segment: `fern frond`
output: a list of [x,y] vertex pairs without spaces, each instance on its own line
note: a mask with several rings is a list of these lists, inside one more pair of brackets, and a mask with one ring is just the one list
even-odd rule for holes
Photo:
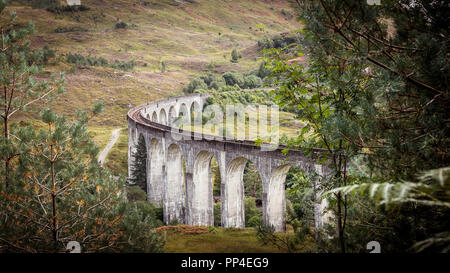
[[[354,196],[359,194],[361,196],[365,195],[368,191],[369,198],[375,200],[380,204],[398,203],[405,202],[410,202],[430,206],[439,206],[450,207],[450,202],[433,197],[433,191],[438,187],[445,187],[448,183],[450,176],[450,167],[433,170],[425,172],[419,177],[420,182],[411,182],[405,181],[394,183],[389,182],[379,183],[367,183],[357,184],[336,188],[328,191],[322,194],[322,198],[326,198],[332,194],[341,193],[345,195],[350,195]],[[431,182],[438,182],[436,183],[428,183]]]

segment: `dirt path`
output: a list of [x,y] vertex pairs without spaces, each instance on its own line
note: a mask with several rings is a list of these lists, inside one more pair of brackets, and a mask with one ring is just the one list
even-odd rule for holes
[[109,152],[119,138],[121,128],[117,129],[114,129],[112,132],[111,138],[105,148],[103,149],[98,158],[98,161],[101,166],[103,166],[103,164]]

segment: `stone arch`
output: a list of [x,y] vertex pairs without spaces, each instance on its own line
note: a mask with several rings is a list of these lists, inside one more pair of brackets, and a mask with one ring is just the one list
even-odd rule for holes
[[149,158],[148,162],[147,183],[147,199],[152,203],[158,206],[162,206],[163,194],[163,168],[164,156],[162,144],[158,139],[154,138],[150,140],[150,145],[148,154]]
[[214,225],[213,202],[213,189],[211,173],[211,161],[213,157],[213,154],[207,151],[200,151],[197,155],[194,162],[193,177],[193,182],[189,189],[189,194],[190,198],[189,203],[189,216],[188,225],[206,225],[210,226]]
[[193,131],[201,131],[202,125],[202,111],[200,103],[194,100],[191,105],[190,108],[190,123]]
[[200,103],[196,102],[198,101],[193,101],[190,107],[190,115],[192,119],[198,118],[198,115],[201,115],[201,111],[202,111]]
[[177,219],[181,222],[184,222],[185,208],[185,179],[183,169],[183,156],[181,148],[175,144],[171,144],[167,151],[167,166],[165,190],[164,211],[165,209],[164,218],[164,222],[168,225],[172,220]]
[[286,164],[276,168],[276,169],[272,171],[269,182],[265,191],[267,196],[265,201],[265,205],[263,211],[263,217],[264,225],[269,226],[273,226],[277,232],[286,230],[286,225],[285,221],[286,215],[286,207],[285,186],[285,182],[286,176],[291,166],[290,164]]
[[189,114],[189,110],[186,104],[185,103],[181,103],[181,104],[178,111],[178,117],[181,116],[188,116]]
[[222,222],[225,227],[230,227],[245,228],[244,200],[244,194],[243,173],[248,159],[243,157],[239,157],[232,160],[228,165],[226,172],[226,176],[225,191],[224,193],[225,197],[222,204]]
[[160,112],[159,121],[160,124],[167,125],[167,116],[166,112],[164,108],[162,108]]
[[169,109],[168,124],[170,126],[172,125],[177,116],[177,115],[176,111],[175,106],[171,106]]
[[155,110],[152,115],[152,117],[151,121],[154,122],[158,122],[158,116]]
[[181,103],[181,104],[178,111],[178,115],[176,121],[176,126],[181,129],[190,129],[190,113],[188,108],[186,104],[185,103]]

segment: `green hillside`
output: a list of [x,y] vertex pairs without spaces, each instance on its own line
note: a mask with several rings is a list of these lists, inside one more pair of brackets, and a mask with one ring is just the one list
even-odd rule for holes
[[[126,113],[130,107],[174,94],[178,94],[193,76],[209,71],[220,73],[229,70],[244,71],[257,66],[261,57],[258,52],[257,41],[266,35],[290,31],[298,28],[287,1],[210,1],[206,0],[184,1],[143,1],[117,0],[115,1],[81,1],[89,10],[83,11],[54,13],[26,5],[27,1],[13,1],[9,9],[16,12],[21,22],[33,21],[37,31],[32,40],[32,46],[37,47],[48,46],[56,51],[56,57],[47,68],[51,72],[65,71],[67,92],[52,104],[56,111],[71,116],[77,108],[86,108],[92,105],[98,100],[104,100],[106,104],[105,113],[90,124],[97,126],[126,126]],[[69,64],[65,55],[70,53],[104,59],[111,63],[136,61],[134,69],[126,71],[108,67]],[[235,47],[243,58],[237,63],[230,62],[231,52]],[[166,64],[165,72],[161,73],[161,61]]]

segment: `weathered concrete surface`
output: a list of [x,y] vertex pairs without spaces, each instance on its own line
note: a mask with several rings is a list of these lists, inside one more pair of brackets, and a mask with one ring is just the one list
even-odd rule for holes
[[164,159],[165,153],[161,141],[154,138],[150,140],[150,145],[147,162],[148,160],[147,175],[147,199],[154,204],[158,206],[162,206],[164,190],[162,180],[163,182],[163,169]]
[[[213,200],[210,165],[213,156],[218,163],[221,177],[222,227],[245,227],[244,191],[243,176],[245,165],[249,159],[256,167],[262,180],[263,198],[263,224],[274,226],[276,231],[285,231],[285,179],[290,167],[295,166],[306,172],[316,172],[322,176],[327,175],[328,169],[326,165],[315,165],[316,159],[323,150],[315,149],[310,155],[305,156],[302,151],[290,151],[287,157],[281,151],[286,147],[280,147],[276,150],[264,151],[252,141],[224,140],[213,137],[181,130],[174,130],[170,126],[180,114],[189,121],[192,115],[196,121],[195,109],[202,109],[208,95],[192,94],[192,95],[167,99],[139,106],[129,111],[128,115],[129,137],[129,166],[131,152],[134,148],[139,134],[144,136],[149,153],[148,198],[153,203],[163,202],[164,220],[166,224],[175,219],[191,225],[213,225]],[[316,204],[315,215],[316,227],[323,225],[322,213],[325,205]],[[185,167],[183,170],[183,159]]]

